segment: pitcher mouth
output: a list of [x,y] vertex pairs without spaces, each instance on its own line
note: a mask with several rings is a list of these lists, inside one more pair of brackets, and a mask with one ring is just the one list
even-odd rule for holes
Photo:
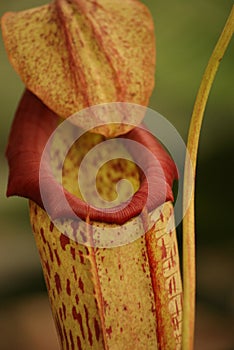
[[[47,204],[46,209],[44,204],[40,189],[41,160],[43,152],[50,137],[58,126],[59,118],[54,112],[49,109],[34,95],[30,91],[26,90],[21,100],[15,116],[10,135],[9,142],[6,153],[10,170],[7,193],[7,196],[17,195],[30,199],[36,203],[48,213],[53,219],[62,218],[77,217],[83,220],[88,220],[122,225],[132,218],[140,214],[145,209],[151,211],[167,201],[173,201],[172,185],[174,180],[178,178],[177,170],[173,161],[167,152],[158,140],[142,125],[135,128],[126,134],[121,136],[126,140],[133,141],[145,147],[158,161],[159,167],[152,164],[150,158],[145,157],[144,173],[140,171],[140,184],[139,188],[133,195],[131,199],[128,203],[123,203],[111,209],[98,209],[74,195],[66,189],[56,180],[51,171],[49,163],[43,165],[43,175],[42,179],[44,188],[46,190]],[[66,197],[70,209],[65,208],[61,199],[61,194]],[[133,160],[137,160],[138,155],[133,146],[130,152]],[[164,187],[165,191],[161,191]]]

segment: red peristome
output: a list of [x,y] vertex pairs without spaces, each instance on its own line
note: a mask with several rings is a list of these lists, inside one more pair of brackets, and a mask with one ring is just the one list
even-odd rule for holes
[[[64,194],[73,212],[80,218],[86,220],[88,216],[90,220],[111,223],[122,224],[134,217],[140,214],[146,205],[149,212],[168,200],[173,201],[172,185],[174,180],[178,177],[176,167],[173,161],[163,147],[149,131],[141,127],[137,127],[123,136],[125,139],[134,141],[146,147],[157,159],[160,165],[160,169],[156,166],[151,164],[150,159],[145,158],[145,174],[141,174],[141,184],[139,190],[133,195],[132,199],[128,204],[124,203],[115,208],[117,211],[112,211],[97,209],[91,206],[63,188],[54,178],[50,169],[50,164],[45,167],[43,177],[46,186],[48,202],[49,212],[52,218],[71,217],[71,212],[64,208],[60,196]],[[42,154],[51,135],[58,125],[59,121],[58,116],[44,105],[37,97],[27,90],[26,90],[18,107],[9,138],[9,142],[6,153],[8,160],[10,169],[7,196],[17,195],[31,199],[40,206],[44,208],[43,202],[41,196],[39,182],[39,173]],[[130,150],[133,158],[137,159],[138,155],[132,146]],[[153,189],[147,199],[148,193],[148,188],[150,184]],[[163,194],[162,188],[166,188],[166,197],[164,192]]]
[[9,165],[9,176],[8,181],[7,196],[17,195],[31,199],[42,206],[39,184],[39,168],[42,153],[50,136],[58,124],[58,116],[50,110],[35,96],[30,92],[26,90],[21,100],[15,115],[9,138],[9,142],[7,147],[6,154]]

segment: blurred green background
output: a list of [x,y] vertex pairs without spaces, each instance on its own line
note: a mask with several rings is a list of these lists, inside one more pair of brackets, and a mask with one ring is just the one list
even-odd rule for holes
[[[233,40],[222,62],[213,86],[207,107],[201,138],[198,163],[196,199],[197,211],[197,298],[196,349],[229,350],[234,349],[234,342],[232,336],[231,324],[234,308],[234,281],[233,274],[234,229],[232,225],[233,206],[234,134],[234,96],[233,92],[234,72],[233,65],[234,51]],[[0,310],[0,350],[59,349],[46,295],[37,251],[34,243],[28,218],[27,200],[19,198],[6,199],[5,195],[8,171],[4,153],[13,116],[24,87],[19,78],[10,65],[1,38],[0,45],[0,96],[1,100],[0,157]],[[232,6],[234,1],[224,0],[169,1],[157,0],[145,0],[144,2],[150,9],[155,21],[157,52],[156,86],[149,106],[156,110],[173,123],[182,136],[186,140],[191,113],[198,88],[206,65]],[[7,11],[16,11],[44,4],[48,1],[36,0],[0,0],[0,15]]]

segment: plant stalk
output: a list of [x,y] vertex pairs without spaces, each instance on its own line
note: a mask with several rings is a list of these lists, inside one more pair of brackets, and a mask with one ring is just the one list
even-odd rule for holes
[[[190,203],[183,220],[183,276],[184,292],[182,333],[182,350],[192,350],[194,345],[195,308],[196,269],[195,266],[195,207],[194,203],[195,191],[195,177],[199,140],[204,113],[211,88],[219,66],[234,32],[234,6],[233,6],[219,39],[211,56],[206,69],[197,95],[193,111],[190,125],[187,146],[187,155],[185,163],[184,184],[184,205],[186,202],[187,204],[190,196]],[[193,173],[193,183],[191,184],[189,180],[191,175],[191,170]],[[190,186],[192,186],[192,193]]]

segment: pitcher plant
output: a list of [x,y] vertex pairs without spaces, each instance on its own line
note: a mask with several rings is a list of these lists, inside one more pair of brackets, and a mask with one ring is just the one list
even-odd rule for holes
[[[162,144],[162,139],[152,132],[146,122],[148,114],[152,115],[147,107],[154,86],[155,64],[156,53],[153,21],[147,8],[138,0],[128,0],[121,2],[114,0],[54,0],[50,4],[17,13],[6,13],[2,19],[3,38],[10,62],[25,84],[25,91],[17,109],[10,134],[6,154],[10,166],[7,196],[17,195],[28,198],[30,218],[40,258],[60,345],[62,350],[101,349],[139,349],[192,350],[194,340],[195,278],[194,209],[194,178],[199,135],[206,102],[219,63],[233,34],[233,9],[227,22],[206,70],[194,108],[188,140],[184,174],[169,144]],[[183,275],[183,291],[175,227],[179,221],[174,218],[174,206],[180,193],[172,190],[175,182],[184,184]],[[155,118],[158,129],[163,127]]]

